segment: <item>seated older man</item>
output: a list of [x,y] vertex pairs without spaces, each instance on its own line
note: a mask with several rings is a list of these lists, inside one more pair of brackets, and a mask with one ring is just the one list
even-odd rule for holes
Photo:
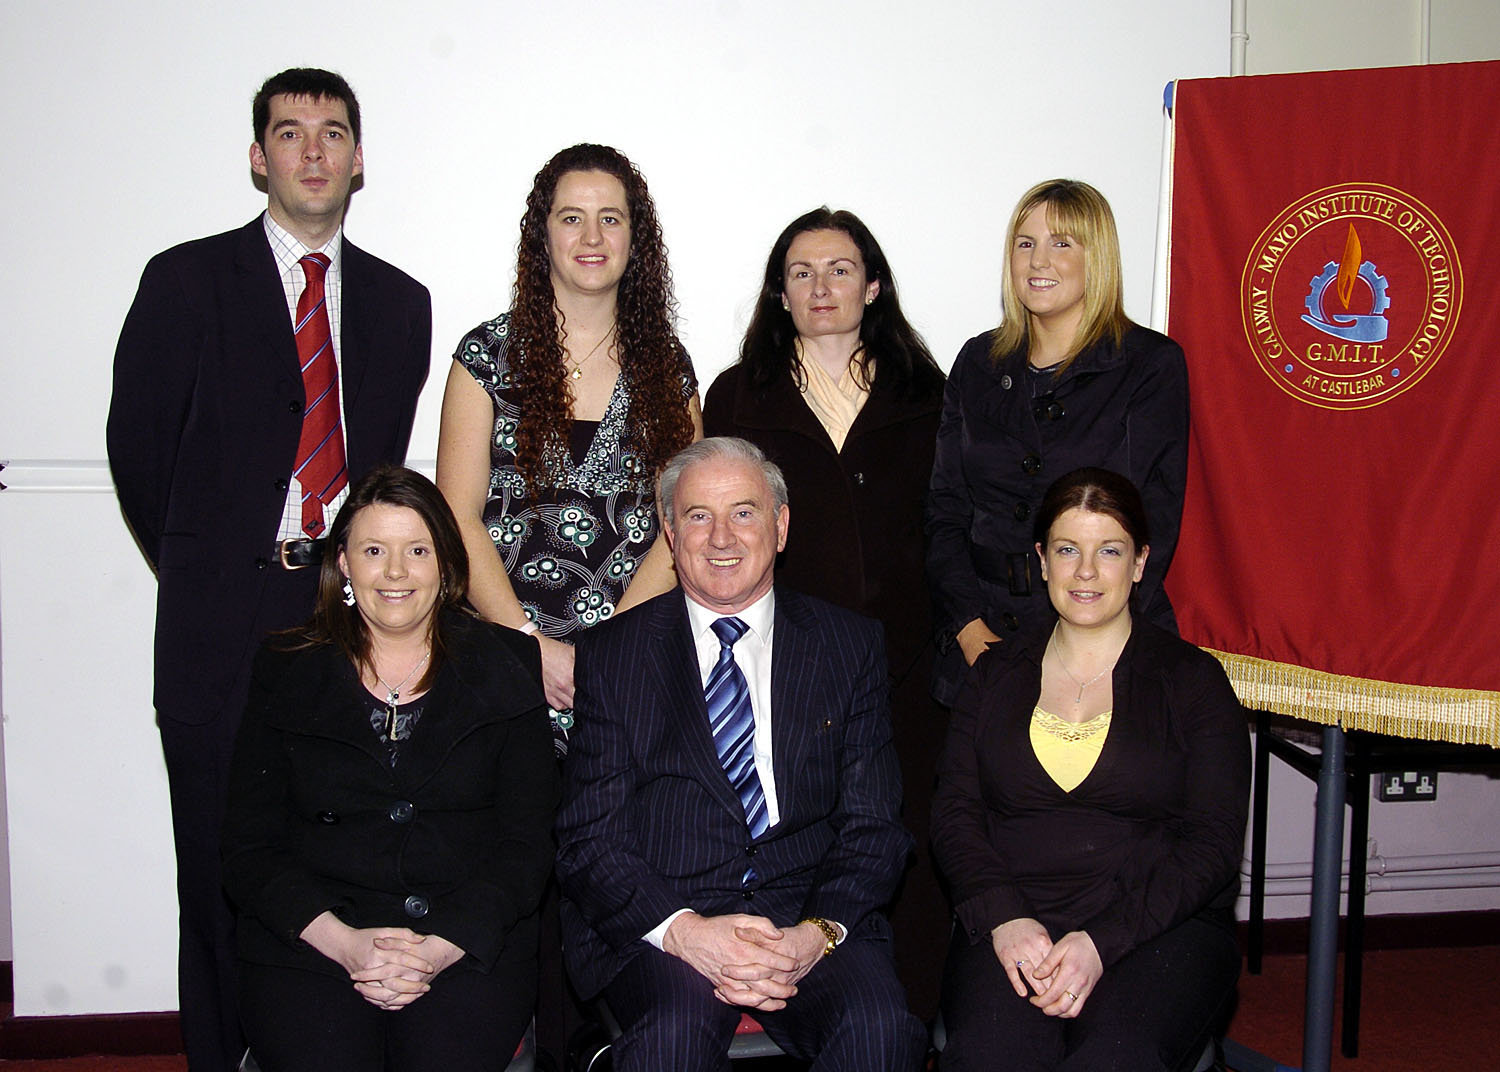
[[718,437],[691,445],[671,460],[662,473],[659,501],[681,586],[594,630],[580,642],[576,672],[576,723],[557,829],[568,968],[583,995],[605,995],[624,1032],[615,1049],[616,1070],[727,1069],[726,1050],[742,1011],[751,1011],[782,1049],[828,1072],[915,1069],[924,1055],[924,1035],[894,974],[888,925],[879,911],[901,876],[911,841],[898,820],[900,780],[891,740],[881,626],[867,618],[773,585],[775,557],[788,538],[789,514],[781,471],[745,440]]

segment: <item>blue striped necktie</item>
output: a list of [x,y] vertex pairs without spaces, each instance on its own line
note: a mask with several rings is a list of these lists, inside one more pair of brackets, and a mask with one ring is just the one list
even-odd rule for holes
[[734,660],[732,648],[749,627],[736,616],[716,619],[711,627],[720,642],[721,648],[718,659],[709,676],[705,691],[708,712],[716,749],[729,781],[741,801],[751,838],[757,837],[768,828],[768,815],[764,792],[754,762],[754,722],[747,680]]

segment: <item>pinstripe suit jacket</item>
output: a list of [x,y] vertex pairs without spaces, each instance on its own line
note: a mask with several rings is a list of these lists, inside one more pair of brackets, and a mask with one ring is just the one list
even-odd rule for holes
[[[876,910],[889,899],[903,871],[912,841],[899,822],[900,776],[892,743],[882,628],[873,620],[787,589],[777,587],[771,677],[772,737],[780,821],[757,839],[750,839],[742,807],[720,764],[712,739],[683,593],[674,590],[582,636],[575,669],[577,722],[564,772],[564,800],[557,825],[567,967],[586,998],[601,992],[629,959],[648,947],[641,937],[681,907],[709,915],[744,912],[765,916],[782,926],[816,915],[843,923],[853,936],[887,936],[886,923]],[[758,878],[745,890],[741,878],[752,863]]]

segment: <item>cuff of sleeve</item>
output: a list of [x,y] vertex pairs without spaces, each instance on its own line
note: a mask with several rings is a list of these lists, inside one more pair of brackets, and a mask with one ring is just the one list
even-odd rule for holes
[[657,926],[643,936],[644,940],[659,950],[663,950],[663,942],[665,934],[674,920],[692,910],[687,908],[681,908],[670,915]]
[[1013,919],[1032,917],[1033,913],[1023,900],[1003,889],[989,889],[955,905],[955,912],[958,922],[970,944],[986,941],[994,927]]

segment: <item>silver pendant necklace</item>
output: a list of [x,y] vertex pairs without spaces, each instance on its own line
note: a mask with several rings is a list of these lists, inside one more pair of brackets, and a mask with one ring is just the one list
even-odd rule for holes
[[400,698],[400,691],[426,663],[431,655],[429,648],[399,684],[392,687],[376,672],[377,681],[387,692],[385,703],[387,711],[385,734],[387,741],[393,741],[396,724],[398,703]]
[[1057,656],[1058,663],[1062,668],[1067,676],[1078,686],[1078,693],[1073,702],[1075,706],[1080,706],[1086,689],[1096,683],[1113,669],[1113,662],[1087,681],[1081,681],[1068,667],[1061,653],[1060,647],[1056,642],[1056,633],[1049,639]]

